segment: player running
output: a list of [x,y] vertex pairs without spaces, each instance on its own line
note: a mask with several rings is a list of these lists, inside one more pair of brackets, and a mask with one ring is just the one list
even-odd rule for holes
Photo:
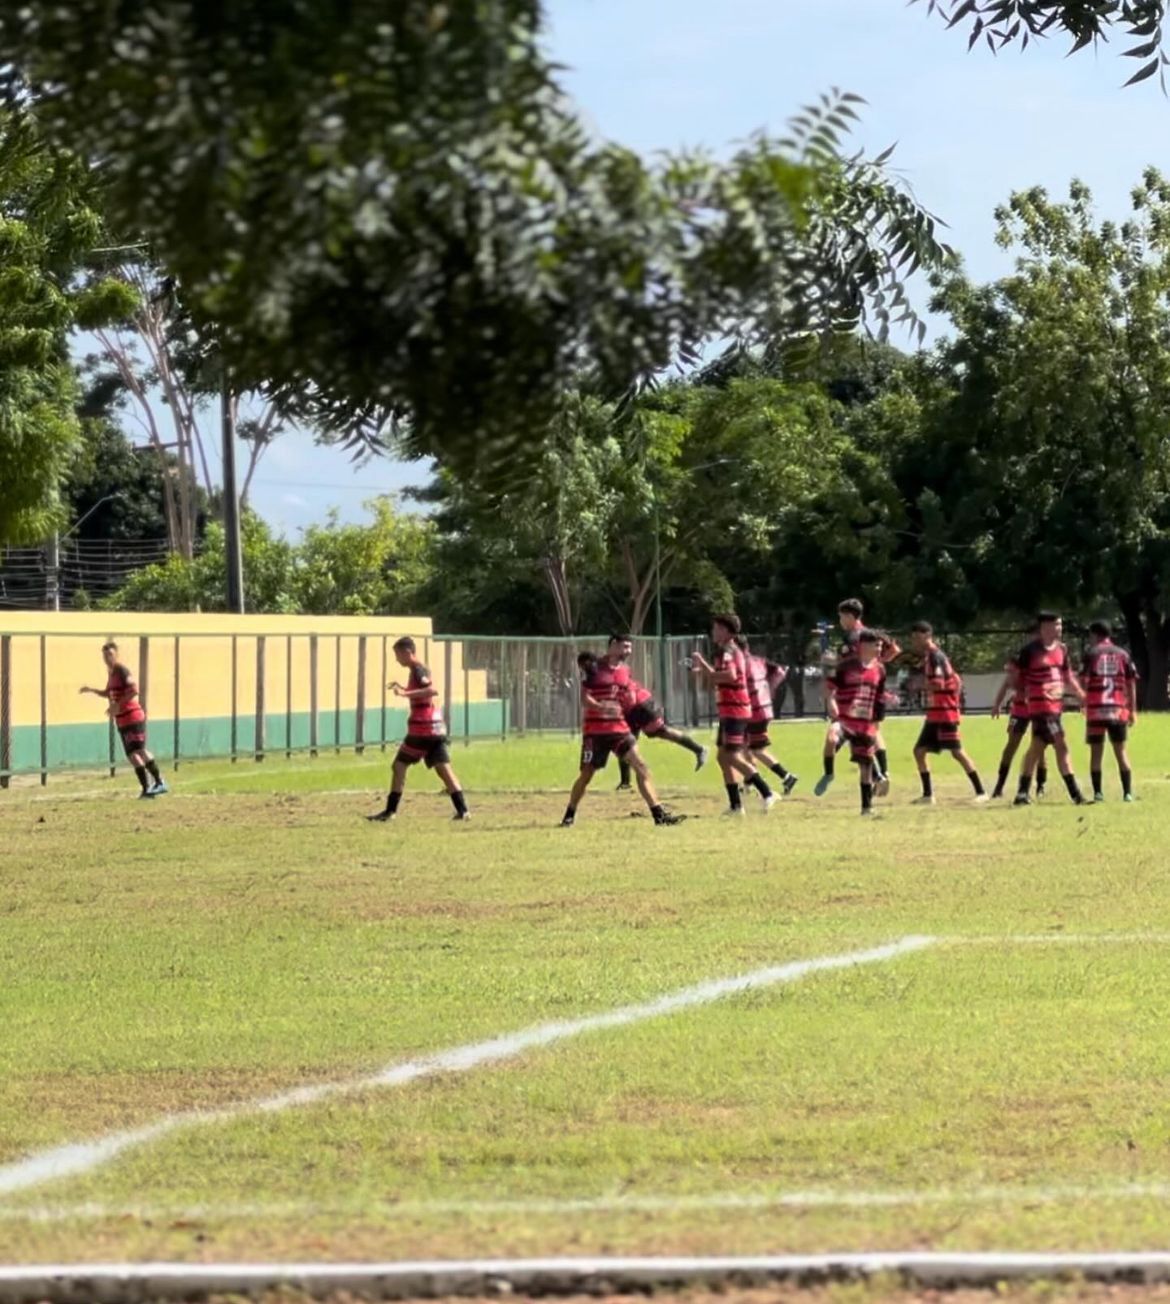
[[113,640],[102,646],[102,656],[108,672],[106,688],[81,687],[80,695],[91,694],[109,701],[107,712],[118,730],[125,753],[133,768],[141,786],[140,799],[151,799],[165,794],[170,790],[162,777],[154,757],[146,747],[147,716],[140,700],[138,686],[130,670],[118,660],[118,646]]
[[857,656],[843,659],[826,681],[827,705],[831,719],[840,729],[841,735],[850,748],[851,760],[858,765],[862,816],[873,816],[872,801],[874,794],[874,761],[878,738],[877,711],[886,687],[886,670],[880,659],[881,636],[873,630],[861,629],[857,639]]
[[[650,691],[634,678],[629,667],[629,660],[633,652],[633,640],[627,635],[610,634],[605,661],[620,674],[625,673],[621,699],[627,723],[636,740],[642,732],[649,737],[674,743],[691,752],[696,758],[695,771],[701,770],[708,758],[708,751],[687,734],[668,725],[663,710],[659,707]],[[630,789],[630,764],[626,758],[619,757],[619,791]]]
[[409,670],[405,688],[396,681],[387,684],[395,696],[409,699],[409,712],[406,735],[393,762],[391,785],[384,810],[365,817],[372,822],[389,822],[396,818],[409,768],[421,760],[441,778],[453,804],[455,821],[468,821],[470,816],[465,796],[451,764],[448,740],[436,689],[429,669],[417,658],[415,642],[407,636],[394,642],[393,651],[399,665]]
[[756,769],[747,752],[748,735],[752,712],[748,686],[747,661],[736,641],[741,633],[741,623],[737,615],[727,613],[715,616],[712,625],[712,639],[716,647],[714,664],[709,664],[699,652],[692,654],[692,670],[707,677],[715,686],[719,722],[717,746],[718,761],[728,795],[729,805],[726,816],[743,817],[740,777],[760,794],[765,815],[776,800],[776,796]]
[[626,721],[622,703],[624,678],[609,660],[584,651],[577,658],[582,680],[583,735],[579,775],[573,786],[560,827],[572,827],[581,801],[595,774],[606,767],[610,754],[627,759],[635,775],[639,790],[657,826],[676,825],[685,817],[667,813],[656,794],[648,767],[638,751],[636,741]]
[[933,639],[933,629],[929,622],[917,621],[911,628],[911,646],[915,654],[921,657],[927,704],[925,721],[914,749],[923,794],[912,804],[934,805],[933,784],[928,756],[949,750],[968,776],[978,803],[986,803],[988,799],[974,764],[962,745],[960,734],[962,680],[943,651]]
[[1084,702],[1085,694],[1072,668],[1066,647],[1061,640],[1062,620],[1056,613],[1045,611],[1038,616],[1038,636],[1022,648],[1013,661],[1019,685],[1026,695],[1033,740],[1022,766],[1014,805],[1023,806],[1031,804],[1030,789],[1033,776],[1048,746],[1052,746],[1069,795],[1074,804],[1086,804],[1073,771],[1062,719],[1063,698],[1066,685]]
[[748,687],[751,710],[748,732],[748,748],[754,763],[766,765],[781,780],[785,797],[790,794],[799,781],[798,776],[784,767],[769,751],[771,743],[768,726],[774,717],[772,707],[774,691],[786,676],[786,670],[776,663],[751,653],[746,639],[740,638],[736,641],[747,659]]
[[1112,629],[1108,622],[1098,619],[1089,626],[1090,646],[1085,653],[1082,668],[1082,679],[1086,694],[1087,741],[1090,748],[1090,770],[1095,803],[1104,801],[1102,765],[1106,735],[1112,745],[1118,767],[1125,802],[1133,802],[1132,772],[1127,752],[1128,729],[1137,723],[1137,672],[1129,652],[1112,642]]

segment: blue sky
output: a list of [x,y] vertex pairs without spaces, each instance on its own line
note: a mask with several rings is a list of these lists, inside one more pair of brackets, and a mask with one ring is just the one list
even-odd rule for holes
[[[964,38],[927,14],[925,0],[909,6],[902,0],[547,0],[550,50],[567,68],[563,83],[597,132],[645,152],[691,145],[723,151],[756,128],[780,129],[797,108],[834,85],[867,99],[855,140],[874,154],[897,141],[893,162],[925,206],[944,219],[974,278],[990,279],[1006,271],[1011,257],[994,246],[993,209],[1013,191],[1038,184],[1062,194],[1074,175],[1090,184],[1102,215],[1122,216],[1142,169],[1151,162],[1170,168],[1170,105],[1153,82],[1122,91],[1121,84],[1137,66],[1110,46],[1065,60],[1063,45],[1051,43],[994,57],[983,47],[968,55]],[[290,537],[336,505],[344,519],[362,519],[362,499],[424,479],[422,469],[377,459],[355,469],[344,453],[316,448],[308,436],[289,436],[270,449],[254,480],[253,505]]]

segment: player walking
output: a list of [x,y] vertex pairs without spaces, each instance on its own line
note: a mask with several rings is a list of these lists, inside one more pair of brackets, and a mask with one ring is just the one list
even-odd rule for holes
[[1102,764],[1106,736],[1112,745],[1118,767],[1125,802],[1133,802],[1132,772],[1127,752],[1128,729],[1137,723],[1137,672],[1129,652],[1113,643],[1111,625],[1102,619],[1090,624],[1090,646],[1085,654],[1082,667],[1082,679],[1086,694],[1087,741],[1090,747],[1090,770],[1095,803],[1104,801]]
[[582,652],[577,659],[582,681],[583,735],[579,775],[573,786],[561,826],[570,827],[574,825],[578,807],[595,774],[606,767],[610,754],[627,759],[635,775],[639,790],[657,826],[677,825],[684,817],[668,813],[657,796],[648,767],[638,751],[635,738],[626,722],[622,701],[623,686],[627,678],[606,658],[598,658],[594,653]]
[[912,650],[921,658],[927,705],[925,721],[914,749],[914,753],[923,793],[913,804],[934,805],[932,774],[928,756],[949,750],[967,775],[975,794],[975,802],[985,803],[988,799],[974,763],[963,747],[960,735],[962,681],[946,655],[933,639],[933,629],[929,622],[917,621],[911,628]]
[[873,630],[862,629],[857,638],[857,656],[843,659],[826,681],[827,705],[831,720],[840,727],[841,735],[850,748],[852,761],[858,765],[862,816],[871,816],[874,791],[874,761],[878,738],[877,711],[886,687],[886,670],[880,659],[881,636]]
[[[663,711],[647,688],[633,677],[628,663],[633,651],[633,640],[627,635],[610,634],[605,661],[624,677],[621,699],[626,721],[636,740],[642,732],[649,737],[674,743],[692,753],[696,759],[695,770],[701,770],[708,758],[707,749],[683,732],[668,725]],[[619,757],[619,790],[630,790],[630,763],[625,757]]]
[[728,613],[715,616],[712,625],[712,639],[716,648],[713,665],[697,652],[692,655],[692,671],[706,675],[715,685],[719,723],[717,746],[718,761],[728,795],[729,805],[726,815],[743,816],[740,783],[740,776],[760,794],[765,814],[775,802],[776,796],[756,769],[747,752],[748,734],[752,712],[748,683],[746,658],[735,640],[741,635],[741,624],[737,615]]
[[1019,684],[1026,695],[1032,730],[1032,741],[1022,766],[1015,805],[1024,806],[1031,804],[1030,790],[1033,776],[1048,746],[1052,746],[1070,798],[1076,804],[1086,803],[1072,769],[1068,745],[1062,721],[1063,696],[1067,685],[1083,702],[1085,694],[1071,666],[1067,650],[1061,639],[1063,627],[1061,618],[1056,613],[1045,611],[1038,616],[1038,636],[1022,648],[1013,661]]
[[786,675],[785,669],[763,657],[751,653],[746,639],[740,638],[737,643],[747,659],[748,688],[751,710],[748,732],[748,746],[751,757],[756,764],[763,764],[781,780],[785,797],[792,791],[799,781],[798,776],[784,767],[769,751],[771,743],[768,727],[773,718],[772,702],[775,689]]
[[[1014,665],[1010,662],[1004,667],[1005,673],[993,700],[991,711],[991,719],[999,718],[1005,699],[1010,696],[1010,707],[1007,733],[1008,739],[1001,757],[995,786],[991,796],[993,800],[1002,798],[1016,752],[1028,731],[1029,717],[1027,698]],[[1036,772],[1036,795],[1041,798],[1045,794],[1047,779],[1047,767],[1042,757]]]
[[398,664],[409,670],[406,687],[395,681],[387,685],[396,696],[409,699],[409,712],[406,735],[393,762],[391,785],[384,810],[365,817],[372,822],[387,822],[395,819],[403,793],[409,768],[420,761],[435,772],[444,784],[454,807],[456,821],[467,821],[470,816],[465,796],[451,764],[448,740],[436,689],[429,669],[417,658],[415,642],[407,636],[395,641],[393,649]]
[[112,718],[119,733],[125,753],[135,771],[141,788],[140,798],[153,798],[167,793],[169,789],[162,777],[154,757],[146,748],[146,712],[140,700],[138,687],[131,672],[118,658],[118,648],[116,642],[110,641],[102,646],[102,655],[108,674],[106,688],[81,687],[80,694],[95,695],[108,701],[107,714]]

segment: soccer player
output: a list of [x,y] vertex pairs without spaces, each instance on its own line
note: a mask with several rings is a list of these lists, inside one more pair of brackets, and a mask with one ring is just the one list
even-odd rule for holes
[[874,760],[877,747],[877,711],[886,687],[886,670],[880,658],[881,635],[874,631],[864,628],[858,635],[856,656],[843,659],[826,682],[828,708],[831,720],[840,728],[842,736],[850,748],[852,761],[858,765],[862,816],[871,816],[874,791]]
[[985,803],[988,799],[974,763],[963,747],[960,732],[962,682],[946,655],[933,639],[933,629],[929,622],[919,621],[912,626],[912,649],[921,659],[926,695],[926,718],[914,749],[914,754],[922,787],[922,794],[913,804],[934,805],[933,784],[928,756],[949,750],[967,775],[975,794],[975,802]]
[[435,772],[444,784],[454,807],[454,821],[470,820],[467,802],[451,763],[448,740],[436,689],[430,671],[418,658],[414,641],[407,636],[395,641],[393,649],[398,664],[409,671],[405,688],[396,681],[387,684],[396,696],[410,701],[406,735],[393,762],[391,786],[384,809],[365,818],[374,822],[389,822],[396,818],[409,768],[420,761]]
[[[1026,695],[1020,683],[1014,665],[1009,662],[1004,668],[1004,677],[995,695],[991,709],[991,718],[996,720],[1000,716],[1004,700],[1010,695],[1010,705],[1008,727],[1008,739],[1001,757],[995,786],[991,796],[993,800],[1002,798],[1016,752],[1028,731],[1029,717]],[[1045,793],[1048,775],[1046,763],[1041,759],[1036,772],[1036,795],[1041,798]]]
[[1032,729],[1032,741],[1022,766],[1014,805],[1023,806],[1031,804],[1030,790],[1033,776],[1048,746],[1052,746],[1069,795],[1074,804],[1086,804],[1073,771],[1062,719],[1063,698],[1066,685],[1084,702],[1085,694],[1072,668],[1066,647],[1061,640],[1063,629],[1061,618],[1055,612],[1045,611],[1038,616],[1038,636],[1022,648],[1012,662],[1020,686],[1025,693]]
[[1111,626],[1105,620],[1096,620],[1089,626],[1090,646],[1083,657],[1082,678],[1086,693],[1087,741],[1090,747],[1090,769],[1095,803],[1103,801],[1102,768],[1105,740],[1107,735],[1116,757],[1125,802],[1133,802],[1132,772],[1127,752],[1128,729],[1137,721],[1137,672],[1129,652],[1113,643]]
[[637,781],[638,788],[657,826],[677,825],[683,817],[666,812],[655,791],[648,767],[638,752],[635,739],[626,721],[621,698],[624,679],[607,658],[599,658],[588,651],[578,656],[578,666],[582,676],[581,699],[584,714],[583,735],[579,775],[573,786],[561,826],[574,826],[578,806],[595,774],[606,767],[610,754],[628,759]]
[[[624,677],[621,697],[627,723],[636,740],[642,732],[649,737],[674,743],[691,752],[696,758],[695,770],[701,770],[708,758],[708,751],[687,734],[668,725],[663,711],[649,691],[633,677],[629,667],[629,660],[633,652],[633,640],[627,635],[610,634],[605,661]],[[630,764],[626,758],[619,757],[619,790],[630,790]]]
[[[837,670],[844,663],[857,658],[860,635],[867,628],[863,623],[864,605],[857,599],[846,599],[839,604],[838,617],[842,632],[842,642],[838,650],[836,665]],[[876,708],[877,729],[874,762],[872,766],[875,796],[887,796],[890,788],[887,752],[880,725],[885,716],[884,690]],[[845,738],[839,725],[831,719],[826,735],[823,753],[824,772],[814,788],[815,796],[823,796],[834,781],[836,752],[845,744]],[[896,641],[887,635],[878,633],[879,656],[883,663],[888,665],[900,655],[901,650]],[[823,682],[823,690],[828,698],[830,675]]]
[[751,710],[748,733],[748,748],[754,762],[765,765],[781,780],[785,797],[790,794],[799,781],[799,777],[784,767],[769,751],[771,743],[767,726],[773,718],[772,702],[775,689],[786,676],[786,670],[776,663],[751,653],[746,639],[741,638],[736,642],[747,659],[748,687]]
[[756,769],[747,752],[748,733],[752,712],[749,694],[746,658],[736,642],[741,633],[741,622],[735,614],[726,613],[714,616],[712,627],[712,639],[716,647],[714,664],[709,664],[698,651],[692,655],[692,668],[695,673],[706,675],[715,685],[719,723],[717,745],[718,761],[728,795],[729,807],[725,815],[742,817],[743,813],[739,775],[760,794],[765,814],[775,802],[776,796]]
[[134,769],[141,788],[140,799],[165,795],[169,790],[162,777],[154,757],[146,748],[146,734],[147,716],[139,697],[138,687],[130,670],[118,660],[118,646],[113,640],[102,646],[102,655],[108,674],[106,688],[81,687],[80,694],[95,695],[108,701],[107,714],[112,718],[119,733],[125,753]]

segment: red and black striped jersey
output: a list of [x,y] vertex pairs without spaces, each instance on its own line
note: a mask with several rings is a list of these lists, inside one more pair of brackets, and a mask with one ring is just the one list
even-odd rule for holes
[[122,663],[116,663],[109,671],[106,690],[112,716],[116,725],[120,728],[144,721],[146,717],[130,672]]
[[629,712],[639,705],[652,699],[653,695],[647,688],[634,678],[628,666],[624,663],[613,666],[614,674],[618,676],[620,689],[619,698],[624,711]]
[[1058,642],[1049,647],[1037,638],[1020,650],[1013,662],[1019,676],[1020,686],[1025,696],[1030,716],[1058,715],[1062,711],[1065,682],[1072,671],[1065,644]]
[[[615,667],[603,659],[596,662],[592,670],[582,677],[582,702],[584,710],[583,732],[587,735],[624,735],[629,731],[624,716],[623,696],[629,681],[628,668],[623,665]],[[608,711],[604,708],[612,704],[617,711]]]
[[734,676],[730,681],[716,683],[717,713],[720,719],[749,720],[753,714],[748,688],[747,661],[741,649],[734,644],[728,643],[716,649],[713,664],[716,672],[729,672]]
[[927,703],[926,718],[929,723],[957,724],[961,717],[960,699],[961,681],[945,653],[939,647],[931,647],[924,656],[923,667]]
[[[407,729],[408,735],[419,737],[444,736],[445,728],[437,691],[432,691],[431,696],[411,697]],[[425,665],[416,662],[411,667],[408,679],[408,690],[434,688],[431,673]]]
[[1097,722],[1128,721],[1129,686],[1137,681],[1137,672],[1130,654],[1110,640],[1103,640],[1085,653],[1082,669],[1084,687],[1086,694],[1085,712],[1087,720]]
[[772,693],[767,660],[763,656],[749,655],[747,659],[748,667],[748,691],[751,710],[751,720],[755,723],[765,723],[773,719],[772,700]]
[[885,666],[877,659],[865,666],[859,659],[851,659],[837,667],[830,680],[842,722],[851,732],[872,731],[878,719],[878,708],[884,697],[887,676]]
[[1004,667],[1004,673],[1012,677],[1012,687],[1009,700],[1010,715],[1014,719],[1027,719],[1029,715],[1026,692],[1020,674],[1014,662],[1007,662]]

